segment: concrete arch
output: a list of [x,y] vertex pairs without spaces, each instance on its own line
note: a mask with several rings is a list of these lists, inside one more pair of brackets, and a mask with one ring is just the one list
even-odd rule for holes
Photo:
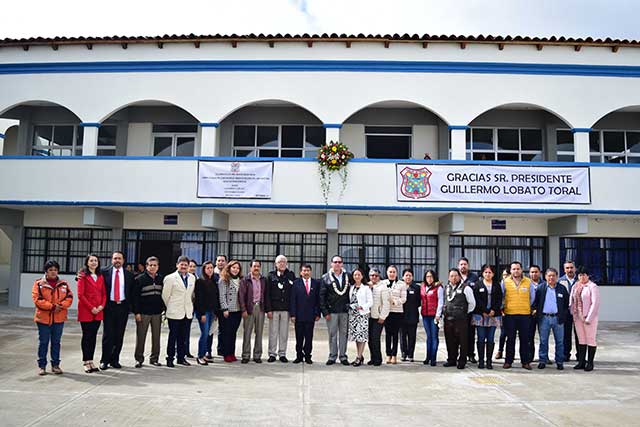
[[592,128],[596,126],[597,123],[604,119],[611,114],[616,113],[640,113],[640,103],[634,104],[625,105],[621,107],[612,109],[602,114],[593,121],[588,127]]
[[61,107],[65,109],[71,113],[77,118],[79,122],[82,122],[82,117],[78,114],[71,108],[67,106],[63,103],[50,100],[46,99],[24,99],[24,100],[12,102],[9,106],[0,109],[0,117],[1,117],[13,109],[21,106],[44,107]]
[[249,100],[243,102],[239,105],[228,110],[219,117],[218,123],[220,123],[236,112],[244,108],[254,106],[258,106],[262,105],[269,106],[264,104],[267,103],[272,102],[277,103],[282,103],[282,105],[299,107],[304,110],[316,117],[320,122],[324,123],[321,117],[317,114],[311,109],[306,107],[302,102],[294,101],[294,100],[277,97],[273,98],[265,98]]
[[122,103],[118,105],[112,105],[107,107],[105,112],[100,113],[97,123],[102,123],[118,112],[128,107],[135,106],[167,106],[176,107],[184,111],[193,117],[195,121],[200,122],[201,120],[198,116],[188,109],[184,107],[179,103],[164,99],[160,99],[156,97],[150,97],[148,98],[139,98]]
[[569,128],[573,127],[572,123],[562,114],[558,113],[556,109],[549,108],[539,103],[516,101],[512,101],[494,105],[488,108],[486,107],[479,107],[475,109],[475,115],[469,120],[465,123],[460,123],[461,125],[464,124],[469,125],[475,120],[479,118],[484,114],[496,109],[499,109],[505,107],[522,107],[526,108],[533,107],[536,109],[545,111],[553,115],[564,122]]
[[[414,100],[406,99],[393,99],[385,98],[383,99],[373,100],[360,108],[351,112],[348,116],[344,117],[340,123],[344,123],[357,113],[367,108],[389,108],[384,106],[385,103],[394,102],[401,103],[405,103],[416,107],[421,108],[435,115],[444,122],[448,125],[450,124],[449,120],[444,115],[432,108],[420,102]],[[379,107],[375,104],[380,104]]]

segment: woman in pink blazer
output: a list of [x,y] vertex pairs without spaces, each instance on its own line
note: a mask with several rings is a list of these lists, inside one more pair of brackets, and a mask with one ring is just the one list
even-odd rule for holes
[[[572,287],[570,299],[570,310],[573,317],[576,332],[578,339],[578,363],[573,369],[583,369],[586,371],[592,371],[594,366],[593,364],[597,346],[596,343],[596,336],[598,321],[598,316],[600,301],[598,285],[589,280],[589,274],[586,268],[580,267],[578,270],[578,280]],[[587,357],[586,364],[584,358]]]
[[83,354],[83,359],[84,371],[88,373],[96,372],[100,370],[93,364],[93,358],[95,350],[97,333],[104,316],[103,310],[106,304],[106,292],[104,279],[101,273],[99,258],[95,255],[91,254],[86,257],[83,270],[79,273],[77,290],[78,298],[78,320],[81,324],[82,332],[81,346]]

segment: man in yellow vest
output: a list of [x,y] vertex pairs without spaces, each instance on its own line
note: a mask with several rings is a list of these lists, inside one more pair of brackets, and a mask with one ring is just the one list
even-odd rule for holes
[[509,370],[512,366],[515,354],[515,345],[516,333],[518,334],[520,345],[519,350],[521,362],[524,369],[531,370],[530,363],[533,357],[529,353],[529,348],[528,343],[530,331],[531,313],[531,307],[535,298],[535,289],[529,278],[523,276],[522,264],[518,261],[513,261],[510,266],[510,276],[506,277],[501,284],[504,297],[504,310],[503,325],[506,331],[506,356],[503,368]]

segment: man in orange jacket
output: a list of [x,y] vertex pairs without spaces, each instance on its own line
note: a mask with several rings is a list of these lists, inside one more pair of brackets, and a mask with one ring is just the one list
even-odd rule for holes
[[64,324],[67,319],[68,308],[72,305],[73,297],[69,284],[58,277],[60,266],[56,261],[49,260],[44,264],[44,277],[35,281],[32,290],[32,298],[36,307],[34,320],[38,327],[39,336],[38,357],[39,375],[46,375],[47,355],[50,341],[51,343],[51,358],[52,372],[56,374],[62,374],[60,367],[60,345]]

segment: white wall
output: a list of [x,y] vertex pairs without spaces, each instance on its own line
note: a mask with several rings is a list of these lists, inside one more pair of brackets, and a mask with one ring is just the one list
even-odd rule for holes
[[[146,210],[134,211],[129,210],[124,212],[123,224],[123,228],[128,229],[170,230],[208,230],[202,226],[202,215],[200,210],[172,210],[170,209],[158,211],[147,209]],[[164,215],[178,215],[178,225],[164,225]]]
[[259,211],[253,212],[234,212],[229,215],[229,230],[238,231],[293,232],[322,233],[326,233],[325,222],[325,215],[321,214],[310,214],[302,213],[298,214],[282,213],[271,213]]
[[[529,217],[513,215],[491,215],[479,216],[465,215],[464,224],[464,232],[456,234],[467,235],[516,236],[547,236],[547,222],[545,218],[535,217]],[[491,221],[494,219],[506,220],[506,230],[491,230]]]
[[368,234],[421,234],[432,235],[438,233],[438,219],[436,215],[422,214],[397,214],[393,215],[341,214],[339,217],[339,233]]
[[[412,144],[411,154],[412,152],[412,158],[417,159],[423,159],[426,152],[430,154],[431,159],[437,159],[441,158],[438,152],[438,129],[437,125],[414,125],[413,127]],[[446,158],[443,155],[442,158]]]

